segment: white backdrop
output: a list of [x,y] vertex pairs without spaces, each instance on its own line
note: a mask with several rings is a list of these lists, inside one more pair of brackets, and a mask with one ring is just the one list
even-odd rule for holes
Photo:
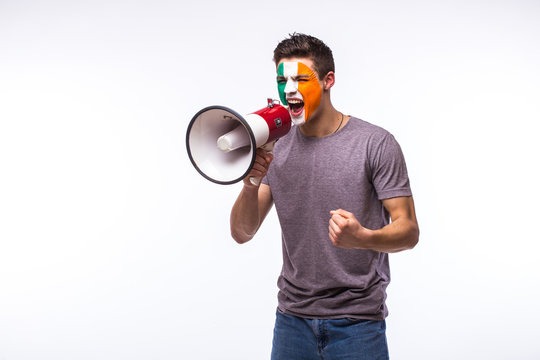
[[393,359],[540,359],[538,336],[540,292],[537,222],[539,197],[537,124],[540,119],[540,2],[532,0],[404,1],[176,1],[156,0],[46,1],[0,0],[0,360],[53,359],[269,359],[281,255],[280,230],[273,211],[253,241],[240,247],[229,237],[228,214],[241,185],[221,186],[205,181],[191,166],[185,149],[185,131],[192,116],[205,105],[222,104],[245,114],[263,107],[267,97],[277,98],[272,52],[277,43],[294,30],[318,36],[333,49],[337,67],[333,99],[337,109],[387,128],[401,144],[407,160],[421,229],[420,243],[414,250],[391,255],[393,281],[388,290],[390,315],[387,321],[390,352]]

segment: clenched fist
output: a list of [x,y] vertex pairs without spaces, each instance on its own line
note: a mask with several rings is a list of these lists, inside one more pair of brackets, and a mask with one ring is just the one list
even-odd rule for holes
[[363,227],[352,213],[341,209],[330,211],[332,216],[329,222],[329,237],[333,244],[336,246],[349,249],[363,249],[368,248],[370,238],[371,230]]

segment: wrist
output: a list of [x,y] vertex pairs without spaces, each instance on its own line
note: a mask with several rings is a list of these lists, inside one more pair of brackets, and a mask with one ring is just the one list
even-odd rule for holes
[[359,249],[365,249],[363,250],[373,249],[376,242],[377,237],[377,233],[375,230],[371,230],[364,227],[362,227],[359,231],[359,233],[357,237],[359,241]]
[[251,183],[249,179],[245,179],[243,183],[243,191],[250,193],[258,193],[258,190],[260,186],[260,183],[259,185],[255,185]]

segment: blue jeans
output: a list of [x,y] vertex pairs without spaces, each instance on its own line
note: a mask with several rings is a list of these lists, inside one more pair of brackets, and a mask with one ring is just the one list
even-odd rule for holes
[[276,314],[271,360],[329,360],[333,359],[346,360],[384,360],[389,359],[386,337],[386,325],[384,320],[380,321],[362,320],[344,318],[340,319],[307,319],[285,314],[278,310]]

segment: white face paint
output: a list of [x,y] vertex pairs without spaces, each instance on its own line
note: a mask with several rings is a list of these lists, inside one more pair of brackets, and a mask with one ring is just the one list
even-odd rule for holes
[[[286,98],[291,110],[291,106],[292,105],[303,102],[303,98],[302,94],[298,90],[298,83],[297,79],[298,71],[298,62],[283,62],[283,75],[286,80],[286,84],[284,90]],[[305,109],[306,108],[302,107],[301,111],[297,112],[290,110],[291,118],[294,125],[301,125],[305,123]]]

